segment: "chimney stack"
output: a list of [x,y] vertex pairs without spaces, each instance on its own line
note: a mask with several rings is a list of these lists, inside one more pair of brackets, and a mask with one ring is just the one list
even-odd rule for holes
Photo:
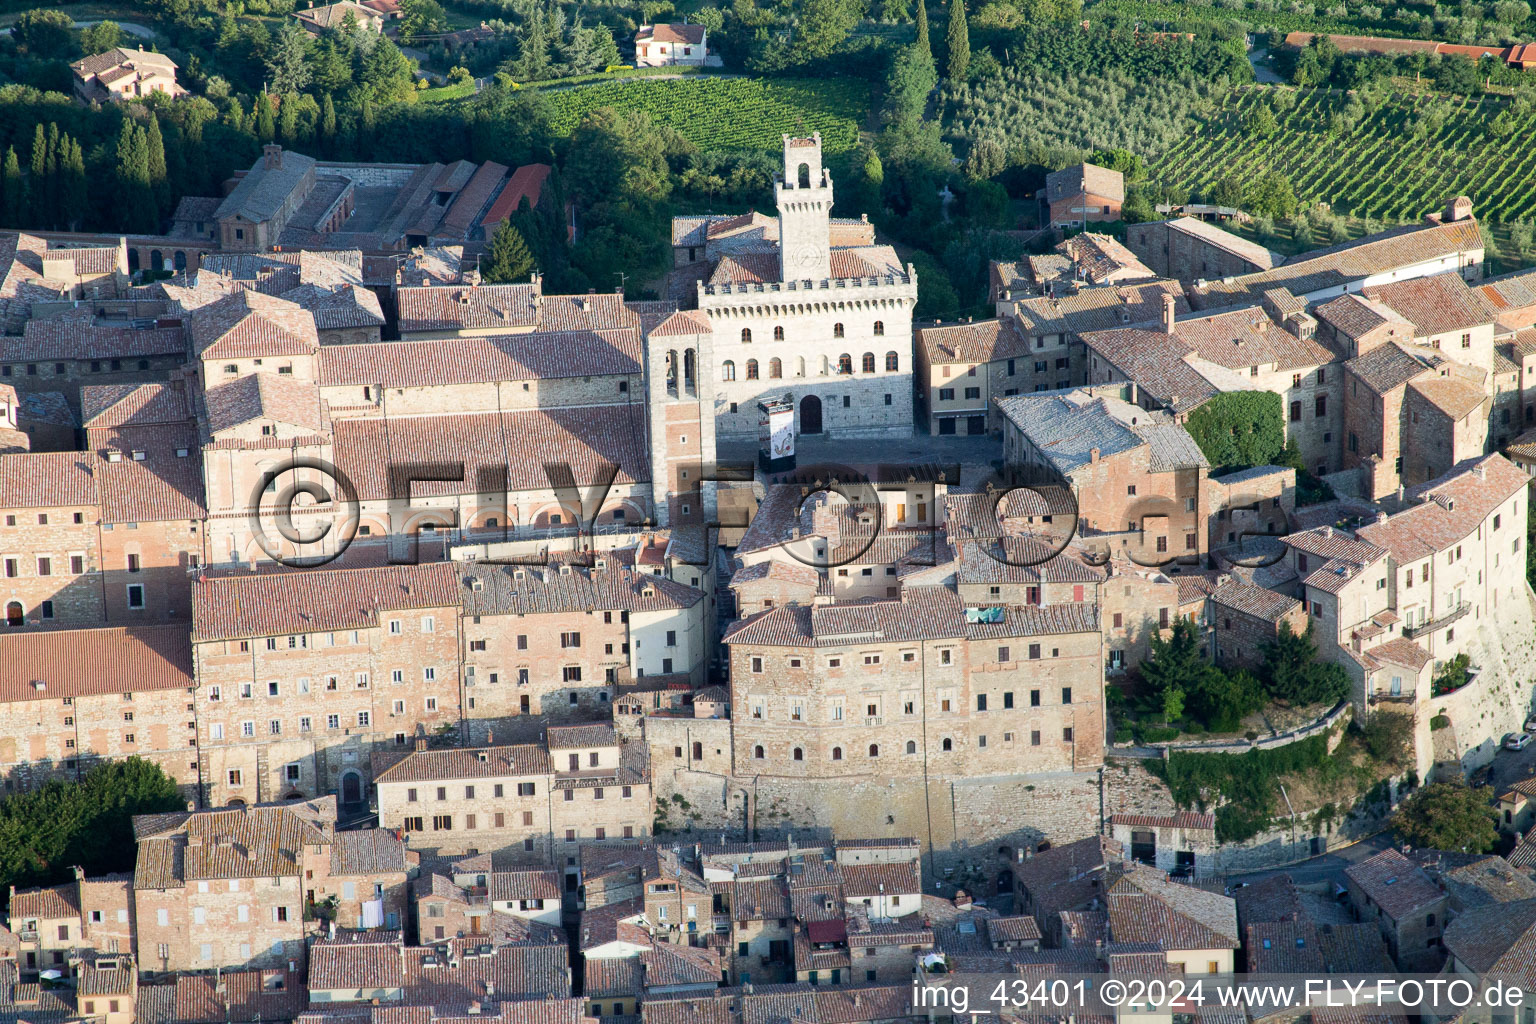
[[269,143],[263,146],[263,155],[264,167],[269,170],[280,170],[282,166],[282,146],[274,143]]
[[1176,299],[1172,294],[1164,293],[1163,298],[1163,305],[1162,318],[1163,332],[1168,335],[1173,335],[1175,331]]

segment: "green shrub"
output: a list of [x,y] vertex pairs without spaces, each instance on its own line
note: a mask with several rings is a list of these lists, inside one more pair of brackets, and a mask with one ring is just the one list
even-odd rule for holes
[[1166,783],[1175,802],[1185,808],[1216,805],[1216,839],[1221,842],[1241,842],[1265,829],[1276,811],[1279,776],[1324,767],[1330,760],[1327,733],[1322,733],[1282,747],[1265,749],[1253,748],[1241,754],[1172,752],[1166,761],[1146,761],[1147,769]]
[[1214,396],[1191,413],[1185,427],[1213,467],[1242,467],[1275,464],[1285,448],[1282,401],[1279,395],[1269,392],[1230,392]]

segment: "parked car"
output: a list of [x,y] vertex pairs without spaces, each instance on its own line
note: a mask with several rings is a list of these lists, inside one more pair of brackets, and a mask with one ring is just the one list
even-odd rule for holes
[[1504,738],[1503,745],[1507,750],[1518,751],[1522,750],[1532,742],[1532,736],[1528,733],[1511,733]]
[[1536,732],[1536,715],[1534,715],[1526,720],[1524,728],[1526,732]]

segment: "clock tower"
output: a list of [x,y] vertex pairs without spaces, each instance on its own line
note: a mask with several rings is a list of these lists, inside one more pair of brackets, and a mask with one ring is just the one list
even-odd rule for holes
[[821,281],[831,277],[830,256],[830,216],[833,203],[833,188],[830,174],[822,167],[822,145],[819,132],[808,138],[783,136],[784,170],[776,179],[775,191],[779,220],[781,281]]

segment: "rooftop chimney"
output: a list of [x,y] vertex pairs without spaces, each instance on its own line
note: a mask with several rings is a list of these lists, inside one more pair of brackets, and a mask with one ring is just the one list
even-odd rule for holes
[[266,170],[280,170],[282,166],[282,147],[277,144],[270,143],[263,146],[263,163]]
[[1162,325],[1164,334],[1172,335],[1175,331],[1176,299],[1172,294],[1164,293],[1163,298]]

